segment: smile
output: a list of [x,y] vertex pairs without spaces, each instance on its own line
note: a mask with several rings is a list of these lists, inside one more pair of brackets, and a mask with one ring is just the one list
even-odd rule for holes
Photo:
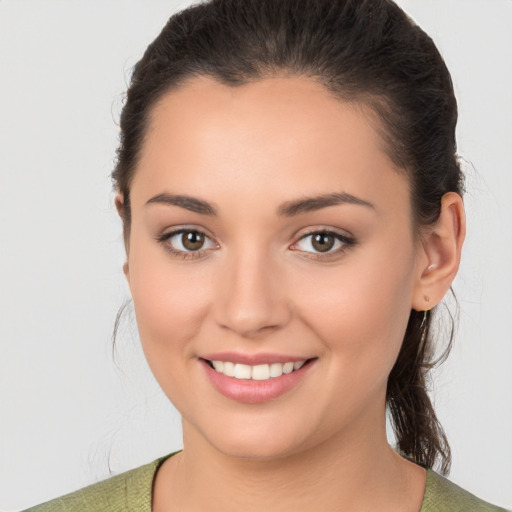
[[289,374],[299,369],[305,364],[307,360],[292,362],[279,363],[279,362],[268,364],[250,365],[225,361],[220,361],[216,360],[210,361],[206,362],[216,371],[228,377],[232,377],[236,379],[240,379],[264,381],[273,378],[281,377],[284,374]]
[[198,359],[209,382],[219,393],[232,400],[250,404],[256,404],[274,400],[298,387],[299,383],[307,379],[318,358],[299,359],[292,356],[269,354],[246,355],[233,353],[218,353],[203,356]]

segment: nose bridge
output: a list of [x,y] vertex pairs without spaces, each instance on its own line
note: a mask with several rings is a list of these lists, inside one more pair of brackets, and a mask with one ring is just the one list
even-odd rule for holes
[[217,321],[222,327],[237,332],[240,336],[250,337],[266,330],[284,325],[289,317],[289,309],[287,303],[285,290],[280,285],[281,280],[277,261],[269,251],[260,246],[256,247],[254,240],[232,250],[224,263],[223,271],[218,284],[221,292],[217,305]]

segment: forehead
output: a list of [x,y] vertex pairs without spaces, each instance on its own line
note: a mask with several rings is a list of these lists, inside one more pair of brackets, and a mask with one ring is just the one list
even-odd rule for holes
[[321,193],[343,191],[364,197],[368,193],[375,195],[386,190],[408,194],[408,184],[402,173],[398,172],[384,151],[384,143],[377,130],[375,117],[363,103],[344,102],[336,98],[321,85],[308,78],[298,77],[274,77],[235,87],[229,87],[207,77],[197,77],[163,96],[153,107],[132,188],[144,196],[168,191],[180,193],[193,191],[198,195],[210,195],[221,188],[235,190],[239,184],[239,193],[249,196],[262,192],[270,200],[274,197],[282,199],[284,191],[294,197],[306,192]]

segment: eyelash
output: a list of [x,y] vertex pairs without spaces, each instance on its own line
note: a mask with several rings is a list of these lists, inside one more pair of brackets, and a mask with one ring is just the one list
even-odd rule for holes
[[205,238],[210,239],[203,231],[197,229],[187,228],[180,228],[180,229],[167,233],[161,235],[156,238],[158,242],[164,245],[165,249],[169,252],[174,256],[187,260],[194,259],[198,259],[205,256],[204,252],[209,249],[202,249],[195,251],[184,251],[178,250],[173,248],[168,241],[173,237],[180,234],[187,233],[196,233],[203,234]]
[[342,243],[342,246],[333,251],[325,252],[317,252],[303,251],[308,254],[304,257],[316,260],[326,260],[338,257],[349,249],[357,244],[356,240],[353,238],[328,229],[317,229],[308,232],[302,235],[297,242],[294,243],[293,246],[297,245],[301,241],[309,237],[319,234],[328,235],[333,237],[338,241]]
[[[317,252],[303,251],[309,255],[303,256],[311,259],[320,260],[326,260],[344,253],[351,247],[355,246],[357,243],[355,239],[328,229],[318,229],[306,233],[300,237],[298,241],[294,243],[292,247],[296,245],[301,241],[309,237],[317,234],[330,235],[343,244],[342,246],[334,251],[325,253]],[[206,256],[204,253],[210,249],[200,249],[196,251],[182,251],[174,248],[167,242],[172,238],[177,235],[190,232],[202,234],[206,238],[212,240],[203,231],[196,229],[186,228],[182,228],[177,230],[157,236],[155,240],[164,245],[165,249],[173,255],[185,260],[198,259]]]

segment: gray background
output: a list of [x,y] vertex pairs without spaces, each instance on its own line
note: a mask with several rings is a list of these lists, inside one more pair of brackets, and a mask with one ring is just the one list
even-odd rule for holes
[[[110,337],[117,309],[128,295],[121,269],[124,258],[120,225],[113,207],[109,176],[117,140],[117,119],[130,69],[173,11],[191,2],[155,1],[82,1],[0,0],[0,510],[6,512],[42,502],[116,473],[147,462],[181,447],[180,419],[151,376],[139,346],[133,319],[122,323],[115,362],[112,358]],[[454,287],[461,306],[460,324],[452,356],[435,375],[434,397],[438,413],[451,441],[454,461],[450,479],[485,499],[512,508],[512,200],[512,3],[508,0],[401,0],[401,4],[436,41],[452,73],[459,102],[459,147],[468,176],[468,233],[461,270]]]

